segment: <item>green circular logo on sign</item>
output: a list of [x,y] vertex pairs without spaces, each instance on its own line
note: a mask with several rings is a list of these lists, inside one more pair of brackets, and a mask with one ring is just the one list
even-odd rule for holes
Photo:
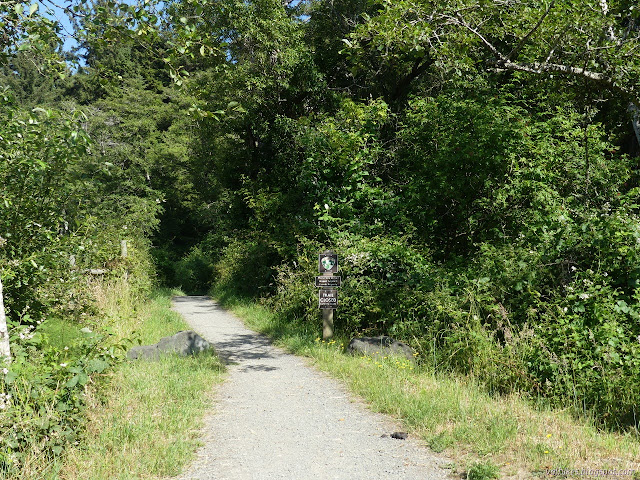
[[330,257],[326,256],[328,257],[324,257],[320,260],[322,265],[325,270],[330,270],[334,267],[335,263],[336,263],[334,258]]

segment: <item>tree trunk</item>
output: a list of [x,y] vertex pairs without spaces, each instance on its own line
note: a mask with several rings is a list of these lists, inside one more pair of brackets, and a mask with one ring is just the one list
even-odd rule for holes
[[10,350],[9,335],[6,320],[3,297],[2,282],[0,278],[0,360],[6,358],[9,362],[11,359]]

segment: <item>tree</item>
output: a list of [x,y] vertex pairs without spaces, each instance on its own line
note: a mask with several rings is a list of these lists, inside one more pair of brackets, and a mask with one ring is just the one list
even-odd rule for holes
[[397,88],[402,90],[419,80],[431,65],[446,76],[476,69],[487,72],[523,72],[527,74],[565,77],[569,86],[572,79],[584,80],[601,89],[622,96],[636,107],[640,106],[640,62],[637,50],[640,46],[640,13],[634,3],[626,1],[575,2],[555,0],[521,1],[509,2],[508,8],[502,1],[493,0],[484,2],[384,2],[379,13],[357,27],[346,41],[354,66],[365,69],[371,66],[360,61],[371,54],[379,64],[376,70],[405,66],[397,77]]
[[28,51],[22,51],[9,58],[5,64],[0,64],[0,85],[9,87],[20,104],[26,107],[52,105],[55,100],[59,100],[61,93],[61,79],[56,75],[51,74],[46,65],[46,60],[41,56]]
[[67,114],[51,109],[36,108],[29,112],[18,107],[8,91],[4,91],[0,101],[3,108],[0,114],[0,234],[4,240],[0,252],[0,267],[6,280],[4,292],[6,304],[10,305],[8,313],[15,320],[31,308],[35,313],[49,302],[36,293],[39,287],[48,281],[57,264],[68,264],[68,257],[60,259],[60,251],[77,219],[77,214],[82,205],[82,183],[77,166],[88,150],[88,139],[79,126],[83,118],[78,112]]

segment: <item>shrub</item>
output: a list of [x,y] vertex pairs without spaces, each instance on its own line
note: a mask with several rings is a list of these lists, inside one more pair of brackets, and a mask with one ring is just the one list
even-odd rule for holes
[[282,260],[276,249],[260,238],[252,238],[250,239],[239,239],[231,241],[223,250],[215,265],[215,287],[232,294],[244,297],[256,298],[262,295],[267,295],[273,292],[275,287],[274,278],[276,272],[275,268]]
[[[77,442],[84,423],[85,389],[119,359],[119,350],[124,350],[125,345],[111,343],[107,337],[93,332],[87,328],[71,332],[68,337],[73,339],[69,345],[61,346],[47,336],[44,322],[37,326],[15,325],[11,330],[13,360],[11,364],[3,366],[0,375],[0,432],[0,472],[4,478],[20,478],[24,469],[36,459],[42,464],[50,461],[62,453],[67,445]],[[59,324],[53,331],[61,330]]]
[[494,479],[498,478],[499,468],[494,464],[489,461],[482,463],[476,463],[470,467],[467,473],[467,480],[485,480]]
[[181,287],[186,293],[193,294],[202,294],[207,292],[212,284],[214,276],[214,260],[211,256],[204,252],[200,246],[194,246],[186,256],[176,263],[175,268],[175,279],[176,285]]

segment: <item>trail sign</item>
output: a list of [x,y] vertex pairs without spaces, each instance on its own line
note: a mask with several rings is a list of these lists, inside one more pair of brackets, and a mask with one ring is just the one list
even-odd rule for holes
[[338,291],[334,289],[320,289],[319,292],[319,309],[336,309],[338,305]]
[[319,254],[319,265],[318,269],[319,273],[336,273],[338,270],[338,255],[334,253],[330,252],[327,252]]
[[325,288],[328,287],[339,287],[341,283],[341,277],[332,275],[338,271],[338,255],[331,251],[327,250],[318,255],[318,271],[323,275],[315,278],[315,283],[316,287],[320,287],[319,294],[319,308],[322,312],[323,324],[323,340],[327,340],[333,336],[334,313],[338,306],[338,291],[334,288]]
[[324,275],[315,277],[315,287],[341,287],[341,276],[334,276]]

